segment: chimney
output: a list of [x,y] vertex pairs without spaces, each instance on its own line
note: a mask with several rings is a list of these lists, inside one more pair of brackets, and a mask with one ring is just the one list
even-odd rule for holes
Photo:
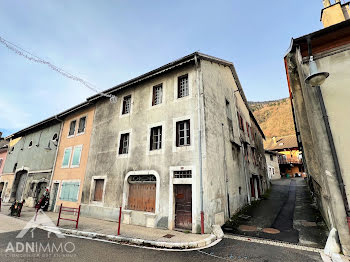
[[350,19],[350,15],[349,2],[343,3],[339,0],[335,0],[335,4],[331,4],[330,0],[323,0],[323,5],[324,7],[321,12],[321,20],[325,28],[345,21],[346,20]]

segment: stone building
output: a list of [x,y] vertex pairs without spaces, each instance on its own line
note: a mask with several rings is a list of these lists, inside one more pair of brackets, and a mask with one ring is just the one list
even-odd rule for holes
[[279,153],[274,151],[265,150],[265,156],[267,165],[268,175],[269,179],[272,180],[280,179],[281,177],[281,175],[279,165]]
[[329,228],[337,228],[343,253],[349,255],[350,251],[350,239],[348,222],[350,217],[349,203],[350,189],[350,160],[348,148],[350,141],[349,131],[350,125],[349,119],[350,107],[349,101],[350,93],[350,77],[349,73],[350,63],[350,35],[349,2],[343,4],[339,0],[332,4],[329,0],[325,0],[321,15],[321,19],[326,28],[292,40],[290,47],[284,59],[297,134],[298,142],[302,144],[303,156],[306,164],[307,172],[310,176],[310,186],[313,191],[322,214]]
[[83,214],[104,219],[117,219],[119,207],[123,207],[123,222],[150,227],[177,228],[197,232],[201,232],[201,213],[204,220],[204,228],[207,233],[213,224],[222,224],[233,214],[252,199],[257,199],[269,187],[263,144],[264,135],[250,110],[235,70],[232,63],[196,52],[105,91],[105,94],[117,95],[117,103],[110,103],[108,99],[100,95],[88,98],[88,102],[96,104],[85,178],[81,200]]

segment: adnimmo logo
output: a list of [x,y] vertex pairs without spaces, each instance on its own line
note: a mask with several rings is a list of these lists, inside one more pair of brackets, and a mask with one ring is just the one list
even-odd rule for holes
[[[10,241],[7,245],[5,252],[3,253],[6,257],[21,258],[35,257],[42,258],[72,257],[77,256],[74,254],[75,248],[75,244],[67,240],[65,237],[46,214],[40,209],[35,218],[35,215],[18,234],[16,237],[16,241]],[[45,227],[49,231],[36,230],[39,226]]]

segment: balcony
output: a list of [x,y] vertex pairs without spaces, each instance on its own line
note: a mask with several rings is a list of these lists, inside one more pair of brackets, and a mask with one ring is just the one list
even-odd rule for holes
[[302,159],[301,159],[297,157],[293,157],[282,155],[284,156],[279,156],[278,162],[280,163],[278,164],[303,164]]

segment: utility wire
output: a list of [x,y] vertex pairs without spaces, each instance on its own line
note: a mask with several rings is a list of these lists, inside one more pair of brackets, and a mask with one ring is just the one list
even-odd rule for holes
[[72,80],[80,83],[89,89],[103,96],[110,98],[110,102],[112,103],[116,103],[117,99],[114,95],[104,93],[99,90],[93,85],[87,81],[83,79],[65,71],[62,69],[43,59],[27,51],[15,44],[8,41],[0,36],[0,43],[7,47],[8,49],[21,56],[33,62],[46,65],[51,69],[64,76]]

